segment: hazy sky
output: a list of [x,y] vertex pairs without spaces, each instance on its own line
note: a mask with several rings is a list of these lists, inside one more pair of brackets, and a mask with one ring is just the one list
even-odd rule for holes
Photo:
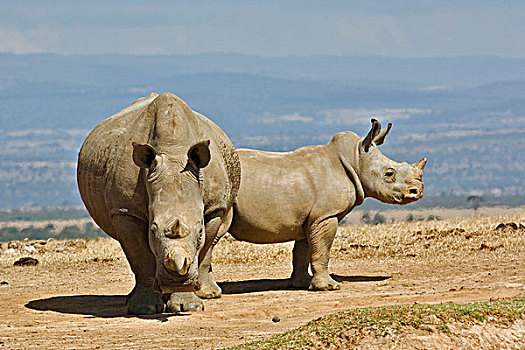
[[382,1],[287,1],[283,0],[239,1],[162,1],[59,1],[22,1],[0,0],[0,52],[21,53],[49,52],[70,54],[79,53],[183,54],[209,52],[231,52],[269,56],[300,55],[372,55],[407,57],[490,55],[525,58],[525,1],[456,0]]

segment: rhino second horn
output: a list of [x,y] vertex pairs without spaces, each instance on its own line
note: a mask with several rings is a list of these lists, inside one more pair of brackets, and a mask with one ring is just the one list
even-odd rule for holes
[[413,165],[414,167],[419,168],[421,172],[423,171],[425,166],[427,162],[427,158],[423,157],[425,158],[423,158],[419,161]]
[[180,238],[185,237],[190,233],[190,229],[180,220],[176,219],[173,224],[168,227],[165,231],[165,236],[168,238]]

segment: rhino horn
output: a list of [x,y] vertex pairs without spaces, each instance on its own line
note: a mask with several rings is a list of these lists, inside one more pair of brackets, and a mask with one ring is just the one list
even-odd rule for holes
[[373,142],[377,145],[382,145],[386,137],[392,126],[392,123],[388,123],[388,125],[386,129],[382,129],[378,134],[373,140]]
[[414,167],[419,168],[422,173],[427,162],[427,158],[423,157],[425,158],[423,158],[417,162],[413,164]]
[[165,236],[172,239],[186,237],[190,232],[190,230],[187,225],[184,224],[181,220],[177,219],[165,229]]
[[181,275],[183,275],[187,274],[188,270],[188,259],[185,257],[178,255],[174,257],[174,260],[177,272]]
[[380,132],[381,126],[379,122],[374,118],[372,118],[371,121],[372,125],[371,129],[367,135],[364,139],[362,144],[365,152],[368,152],[368,150],[374,139]]
[[177,247],[173,248],[169,255],[164,262],[165,265],[168,270],[176,272],[180,275],[186,275],[189,269],[189,260],[186,253],[184,249]]

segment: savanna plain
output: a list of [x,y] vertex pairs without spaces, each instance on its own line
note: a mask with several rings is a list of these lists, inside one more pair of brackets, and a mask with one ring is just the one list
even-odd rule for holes
[[[525,349],[525,210],[521,209],[510,214],[496,216],[487,214],[466,218],[451,218],[373,225],[341,225],[331,250],[330,271],[342,285],[339,291],[317,292],[290,289],[286,281],[291,272],[292,243],[257,245],[237,241],[227,235],[214,250],[214,273],[223,291],[223,298],[205,301],[204,312],[142,316],[126,316],[125,296],[134,286],[133,275],[117,242],[113,239],[20,241],[2,243],[0,259],[0,349],[143,349],[147,348],[206,349],[233,347],[252,349],[264,348],[325,349]],[[24,257],[31,257],[39,260],[36,266],[14,266],[14,262]]]

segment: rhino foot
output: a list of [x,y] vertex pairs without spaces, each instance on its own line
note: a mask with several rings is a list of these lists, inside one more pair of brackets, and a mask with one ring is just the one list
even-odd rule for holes
[[308,289],[312,291],[321,291],[338,290],[341,288],[341,284],[337,282],[330,277],[328,276],[329,277],[322,278],[318,278],[314,277],[311,282]]
[[194,293],[198,296],[203,299],[211,299],[220,298],[222,294],[222,292],[219,286],[215,284],[215,285],[210,286],[206,285],[202,285],[200,289]]
[[172,293],[169,298],[166,304],[166,312],[175,313],[183,312],[188,311],[204,311],[204,304],[202,300],[193,293],[179,292],[181,293]]
[[141,315],[161,313],[164,311],[164,304],[161,293],[156,291],[145,291],[141,292],[134,290],[128,297],[126,302],[127,308],[127,313],[131,315]]

